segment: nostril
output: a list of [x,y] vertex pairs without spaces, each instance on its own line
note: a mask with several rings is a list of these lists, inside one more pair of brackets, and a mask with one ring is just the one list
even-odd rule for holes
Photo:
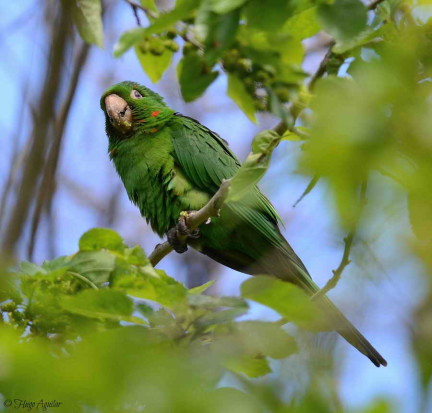
[[119,112],[120,117],[124,117],[126,112],[128,108],[127,104],[124,108],[124,110]]

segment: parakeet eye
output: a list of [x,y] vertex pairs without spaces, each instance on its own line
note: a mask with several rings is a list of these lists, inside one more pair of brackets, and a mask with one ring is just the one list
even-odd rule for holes
[[130,95],[132,98],[139,99],[143,97],[140,92],[134,89],[135,90],[132,90]]

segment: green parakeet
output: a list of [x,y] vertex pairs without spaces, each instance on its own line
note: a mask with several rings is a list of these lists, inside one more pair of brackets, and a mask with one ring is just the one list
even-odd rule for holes
[[[113,86],[104,93],[101,99],[101,107],[106,117],[106,130],[109,140],[109,154],[132,202],[137,205],[142,215],[150,224],[153,230],[162,237],[177,224],[181,211],[199,210],[218,189],[223,179],[232,178],[241,164],[222,138],[195,120],[177,113],[166,105],[160,95],[136,83],[126,81]],[[222,207],[219,218],[213,218],[209,224],[200,226],[199,237],[188,239],[188,245],[226,266],[248,274],[269,274],[299,286],[311,295],[319,290],[302,262],[282,235],[278,227],[279,217],[271,202],[255,187],[239,201],[227,203]],[[386,361],[358,330],[352,325],[327,297],[321,297],[319,303],[327,313],[335,330],[377,366],[386,365]]]

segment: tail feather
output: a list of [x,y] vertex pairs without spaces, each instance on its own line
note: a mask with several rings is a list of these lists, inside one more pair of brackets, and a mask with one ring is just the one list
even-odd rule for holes
[[360,332],[327,297],[323,297],[318,300],[319,303],[324,305],[326,312],[332,320],[332,325],[334,321],[336,331],[349,343],[371,360],[374,365],[378,367],[383,366],[387,366],[387,362],[373,346]]
[[[349,343],[371,360],[376,367],[387,366],[387,362],[381,355],[372,345],[354,326],[333,303],[327,296],[320,296],[315,299],[316,303],[320,305],[328,318],[331,329],[337,332]],[[272,273],[285,280],[290,281],[302,288],[312,296],[319,291],[319,287],[313,282],[307,270],[299,258],[295,255],[284,252],[281,258],[282,264],[276,260],[273,260],[274,263],[272,269]]]

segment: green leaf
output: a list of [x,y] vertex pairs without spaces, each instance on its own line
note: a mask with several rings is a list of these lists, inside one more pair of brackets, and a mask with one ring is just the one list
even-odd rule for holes
[[205,49],[206,57],[210,63],[213,63],[234,43],[239,23],[240,15],[239,10],[235,10],[223,15],[218,14],[211,11],[210,6],[208,2],[204,2],[198,11],[195,21],[195,32],[199,40],[204,43]]
[[231,73],[228,73],[228,86],[227,93],[229,97],[233,100],[252,122],[256,123],[255,111],[255,106],[254,101],[251,95],[247,91],[242,81],[235,75]]
[[246,301],[238,297],[217,297],[208,295],[194,294],[193,295],[189,295],[188,300],[190,305],[195,307],[199,307],[213,310],[222,307],[233,307],[247,309],[248,307]]
[[116,251],[122,251],[125,249],[125,245],[120,235],[114,231],[110,229],[104,228],[93,228],[82,235],[79,241],[79,247],[80,251],[94,251],[98,250],[105,249]]
[[290,16],[292,12],[290,2],[286,0],[249,0],[244,9],[245,15],[247,20],[247,24],[268,31],[275,31],[279,29]]
[[46,274],[48,273],[47,270],[42,267],[35,264],[27,261],[24,261],[20,263],[20,268],[23,273],[30,275],[34,275],[39,273]]
[[82,251],[73,256],[70,262],[70,269],[89,279],[89,280],[98,285],[109,281],[110,276],[114,269],[116,256],[107,251]]
[[81,36],[86,43],[94,44],[102,48],[103,46],[103,29],[101,13],[101,0],[74,0],[72,4],[72,18]]
[[314,188],[318,182],[319,180],[319,176],[314,176],[310,181],[307,186],[303,192],[293,205],[293,208],[297,206]]
[[170,28],[178,22],[191,16],[196,9],[200,6],[201,0],[185,0],[181,1],[177,1],[175,8],[165,13],[162,13],[149,27],[145,29],[147,34],[156,34],[165,31]]
[[140,324],[145,323],[142,319],[132,316],[134,307],[131,299],[121,292],[108,289],[93,290],[87,289],[74,296],[65,296],[60,299],[60,304],[63,309],[71,313],[92,318],[105,318],[114,320],[134,322]]
[[155,4],[155,0],[141,0],[141,5],[146,8],[154,12],[157,12],[157,8]]
[[277,325],[269,322],[255,321],[247,321],[236,323],[236,326],[243,340],[248,352],[265,355],[277,359],[288,357],[297,351],[297,345],[294,339]]
[[208,327],[214,325],[222,325],[220,324],[231,322],[237,318],[247,313],[248,309],[247,307],[245,308],[232,308],[227,310],[208,312],[202,316],[198,318],[195,324],[201,327]]
[[409,217],[412,229],[415,235],[418,239],[423,241],[432,240],[432,197],[430,194],[430,188],[424,187],[422,192],[414,192],[408,193],[408,205]]
[[321,26],[318,21],[317,16],[317,11],[316,7],[313,7],[294,15],[287,20],[282,29],[283,32],[289,33],[293,37],[302,40],[310,37],[316,34],[321,30]]
[[318,15],[321,22],[326,31],[340,41],[348,40],[353,38],[366,28],[367,16],[367,9],[363,3],[359,0],[335,0],[335,2],[331,4],[322,3],[318,7]]
[[293,131],[292,130],[288,130],[283,133],[281,140],[294,141],[299,141],[303,140],[303,137],[302,137]]
[[249,377],[254,378],[264,376],[272,371],[269,366],[267,360],[263,357],[244,354],[226,361],[225,364],[228,369],[234,372],[244,374]]
[[211,10],[217,13],[224,14],[234,10],[242,6],[248,0],[210,0]]
[[181,92],[184,100],[187,102],[193,101],[202,95],[210,84],[216,79],[219,73],[211,69],[201,56],[196,53],[192,52],[182,58],[179,63],[177,69]]
[[263,411],[262,405],[258,401],[256,395],[250,394],[231,387],[219,387],[212,392],[215,399],[212,405],[217,406],[219,412],[251,413],[262,413]]
[[212,280],[206,283],[196,287],[189,289],[189,294],[201,294],[213,285],[215,282],[216,281]]
[[128,275],[115,279],[114,287],[124,290],[126,293],[135,297],[154,301],[168,308],[174,308],[186,301],[187,294],[187,290],[185,286],[167,275],[162,271],[157,271],[159,277],[147,276],[143,274],[139,274],[138,276]]
[[159,81],[164,73],[171,63],[173,56],[173,52],[165,48],[161,55],[156,55],[149,52],[143,52],[138,44],[137,46],[136,44],[135,49],[136,54],[143,69],[153,83],[155,83]]
[[136,28],[122,33],[117,43],[115,44],[113,53],[115,57],[119,57],[137,43],[143,40],[146,36],[146,30],[148,29],[142,28]]
[[258,133],[253,139],[251,147],[254,154],[261,154],[266,156],[270,155],[277,145],[278,145],[281,138],[278,133],[273,130],[265,130]]
[[268,276],[257,276],[247,280],[242,284],[241,289],[242,296],[267,306],[275,310],[284,317],[287,321],[291,321],[306,329],[320,330],[327,328],[324,317],[316,305],[305,292],[298,287],[290,283]]
[[69,267],[70,263],[70,257],[66,256],[61,256],[51,261],[44,261],[42,265],[43,269],[49,272],[57,270],[61,268]]
[[230,189],[226,202],[234,202],[241,199],[250,192],[263,176],[267,170],[270,161],[270,157],[272,152],[279,142],[281,138],[275,131],[269,130],[265,130],[256,135],[252,144],[252,148],[253,152],[249,154],[238,171],[231,180]]

